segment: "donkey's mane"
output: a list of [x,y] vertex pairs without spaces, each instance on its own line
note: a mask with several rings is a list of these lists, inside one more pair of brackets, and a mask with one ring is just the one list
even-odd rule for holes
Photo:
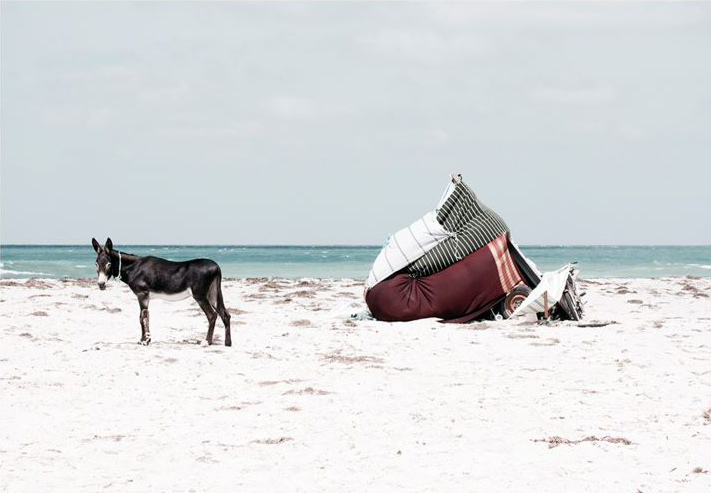
[[128,253],[114,249],[112,249],[111,252],[118,254],[120,253],[122,259],[128,261],[134,261],[138,260],[142,258],[141,256],[129,253]]

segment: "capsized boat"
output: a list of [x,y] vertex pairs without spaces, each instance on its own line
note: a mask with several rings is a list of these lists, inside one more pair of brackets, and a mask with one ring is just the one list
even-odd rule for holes
[[583,315],[583,307],[576,285],[577,272],[571,263],[551,273],[541,273],[512,240],[509,228],[500,216],[483,204],[458,174],[452,174],[441,199],[434,209],[413,223],[390,236],[375,261],[366,281],[366,302],[375,319],[387,321],[404,321],[435,317],[447,322],[467,322],[476,320],[505,318],[533,312],[541,318],[580,320]]

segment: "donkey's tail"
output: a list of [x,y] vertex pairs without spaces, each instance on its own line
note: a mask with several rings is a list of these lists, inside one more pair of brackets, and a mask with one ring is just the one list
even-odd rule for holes
[[220,266],[216,264],[214,266],[214,270],[212,274],[213,278],[211,283],[209,287],[208,296],[208,300],[210,304],[213,308],[217,309],[222,298],[221,293],[221,280],[222,276]]
[[222,293],[221,284],[222,277],[220,269],[218,265],[217,272],[210,289],[210,300],[213,306],[220,315],[226,310]]
[[215,309],[220,313],[225,310],[224,300],[223,297],[221,287],[221,280],[217,279],[215,283],[216,289],[216,304]]
[[231,345],[230,322],[230,315],[225,306],[221,286],[221,272],[219,270],[210,290],[214,290],[214,301],[215,299],[214,307],[224,324],[226,333],[225,337],[226,345]]

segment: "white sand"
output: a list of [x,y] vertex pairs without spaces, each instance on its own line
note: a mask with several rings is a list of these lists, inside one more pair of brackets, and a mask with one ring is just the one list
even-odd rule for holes
[[616,321],[602,327],[581,327],[572,322],[531,325],[522,320],[447,326],[428,320],[409,323],[349,322],[344,317],[364,309],[361,283],[353,281],[225,281],[225,302],[233,312],[233,348],[222,347],[222,325],[218,322],[215,346],[200,347],[208,323],[193,300],[151,303],[152,344],[147,348],[136,344],[140,336],[137,301],[127,288],[114,282],[102,293],[93,282],[4,280],[0,289],[0,361],[1,381],[0,484],[3,491],[410,491],[604,491],[616,492],[711,491],[711,284],[711,279],[672,279],[650,280],[598,280],[585,283],[588,303],[586,321]]

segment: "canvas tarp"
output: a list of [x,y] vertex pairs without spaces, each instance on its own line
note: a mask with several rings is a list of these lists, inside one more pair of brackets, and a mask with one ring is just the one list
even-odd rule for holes
[[379,320],[390,321],[406,321],[424,318],[435,317],[450,321],[465,322],[499,300],[515,286],[522,282],[520,274],[508,251],[507,235],[503,235],[478,250],[468,255],[462,260],[434,274],[424,277],[413,277],[404,270],[377,284],[366,293],[366,302],[373,315]]

